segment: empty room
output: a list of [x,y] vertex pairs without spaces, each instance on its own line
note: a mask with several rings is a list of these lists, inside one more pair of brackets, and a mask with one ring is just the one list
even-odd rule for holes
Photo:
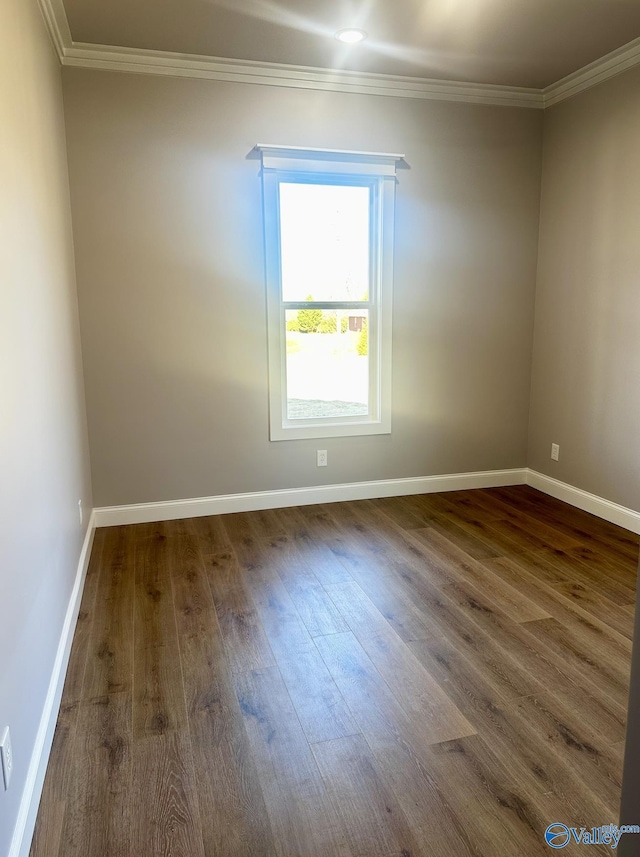
[[0,118],[0,390],[0,857],[543,857],[554,852],[640,857],[640,624],[635,615],[640,523],[640,3],[628,0],[141,0],[0,0]]

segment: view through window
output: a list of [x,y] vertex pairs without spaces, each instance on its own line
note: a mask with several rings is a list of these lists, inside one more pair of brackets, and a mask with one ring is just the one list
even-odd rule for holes
[[370,225],[371,190],[368,186],[337,185],[281,182],[279,188],[282,282],[282,292],[286,332],[286,413],[289,420],[366,416],[369,412],[369,349]]

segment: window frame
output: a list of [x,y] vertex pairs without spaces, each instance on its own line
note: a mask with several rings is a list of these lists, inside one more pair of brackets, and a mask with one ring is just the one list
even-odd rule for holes
[[[396,166],[402,155],[276,146],[257,144],[262,157],[262,170],[268,339],[270,441],[389,434],[391,430],[391,405],[393,266]],[[280,183],[300,183],[326,185],[366,186],[370,188],[370,286],[368,301],[336,301],[288,302],[282,300],[280,213]],[[313,308],[335,310],[358,308],[368,310],[369,378],[369,411],[366,416],[293,419],[287,417],[286,344],[286,310]]]

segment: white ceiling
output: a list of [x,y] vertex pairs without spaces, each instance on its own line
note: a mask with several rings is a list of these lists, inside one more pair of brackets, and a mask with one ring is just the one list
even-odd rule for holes
[[[64,1],[73,41],[238,59],[429,78],[542,88],[640,36],[640,0],[70,0],[68,0]],[[353,26],[363,28],[370,34],[365,44],[350,47],[339,44],[333,37],[336,30]]]

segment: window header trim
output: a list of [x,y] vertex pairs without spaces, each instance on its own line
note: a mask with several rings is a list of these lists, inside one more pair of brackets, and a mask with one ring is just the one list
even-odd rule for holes
[[404,160],[404,154],[364,152],[344,150],[322,149],[265,144],[257,144],[255,148],[261,153],[263,168],[269,170],[319,172],[340,172],[345,173],[396,177],[397,162]]

